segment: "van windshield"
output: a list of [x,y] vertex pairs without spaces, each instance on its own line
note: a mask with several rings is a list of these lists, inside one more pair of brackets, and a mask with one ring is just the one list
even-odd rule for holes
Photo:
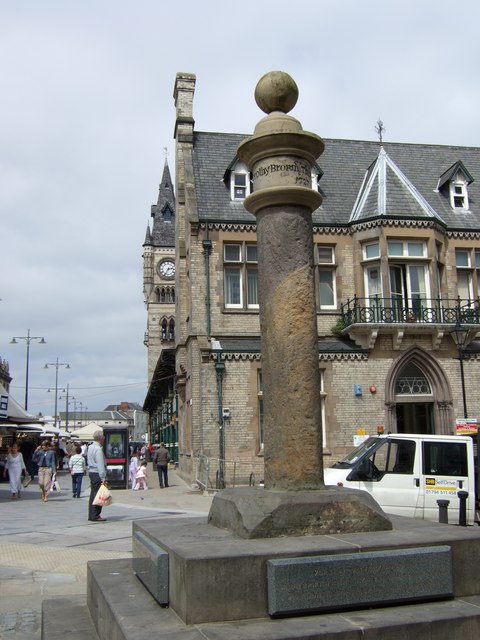
[[370,437],[360,445],[354,449],[344,458],[340,461],[333,465],[333,468],[348,468],[353,466],[359,460],[370,453],[374,449],[380,445],[384,440],[377,437]]

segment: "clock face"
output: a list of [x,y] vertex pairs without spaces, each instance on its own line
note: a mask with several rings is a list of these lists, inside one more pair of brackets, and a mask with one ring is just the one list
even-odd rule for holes
[[173,278],[175,274],[175,265],[173,261],[169,260],[163,260],[159,265],[158,269],[161,276],[167,279]]

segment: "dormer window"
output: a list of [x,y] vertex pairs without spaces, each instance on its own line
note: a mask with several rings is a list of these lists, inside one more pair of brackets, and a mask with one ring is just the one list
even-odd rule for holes
[[232,200],[243,200],[251,193],[251,187],[250,174],[247,166],[237,160],[227,169],[224,179],[227,185],[229,179],[230,195]]
[[440,178],[437,186],[437,190],[446,196],[448,195],[452,209],[456,209],[469,210],[469,204],[468,193],[467,186],[473,182],[473,178],[461,161],[458,161],[447,170]]
[[469,209],[468,200],[468,195],[466,185],[464,181],[455,180],[450,185],[450,199],[452,208],[457,209]]
[[233,199],[245,199],[247,192],[247,173],[233,173]]

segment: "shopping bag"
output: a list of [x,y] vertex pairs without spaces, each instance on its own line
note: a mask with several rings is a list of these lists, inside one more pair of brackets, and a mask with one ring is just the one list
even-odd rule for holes
[[22,485],[24,488],[28,487],[32,480],[31,476],[27,473],[22,479]]
[[106,486],[102,484],[99,489],[93,501],[93,505],[101,506],[102,507],[111,505],[113,501],[112,495]]
[[59,493],[61,492],[60,485],[57,479],[56,475],[55,473],[52,477],[50,485],[49,490],[50,493],[54,492]]

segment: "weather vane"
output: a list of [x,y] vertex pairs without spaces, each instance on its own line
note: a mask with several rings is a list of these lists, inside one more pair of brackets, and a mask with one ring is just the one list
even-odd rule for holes
[[386,131],[382,120],[379,118],[376,124],[375,129],[376,132],[379,138],[380,144],[382,144],[383,140],[383,135]]

